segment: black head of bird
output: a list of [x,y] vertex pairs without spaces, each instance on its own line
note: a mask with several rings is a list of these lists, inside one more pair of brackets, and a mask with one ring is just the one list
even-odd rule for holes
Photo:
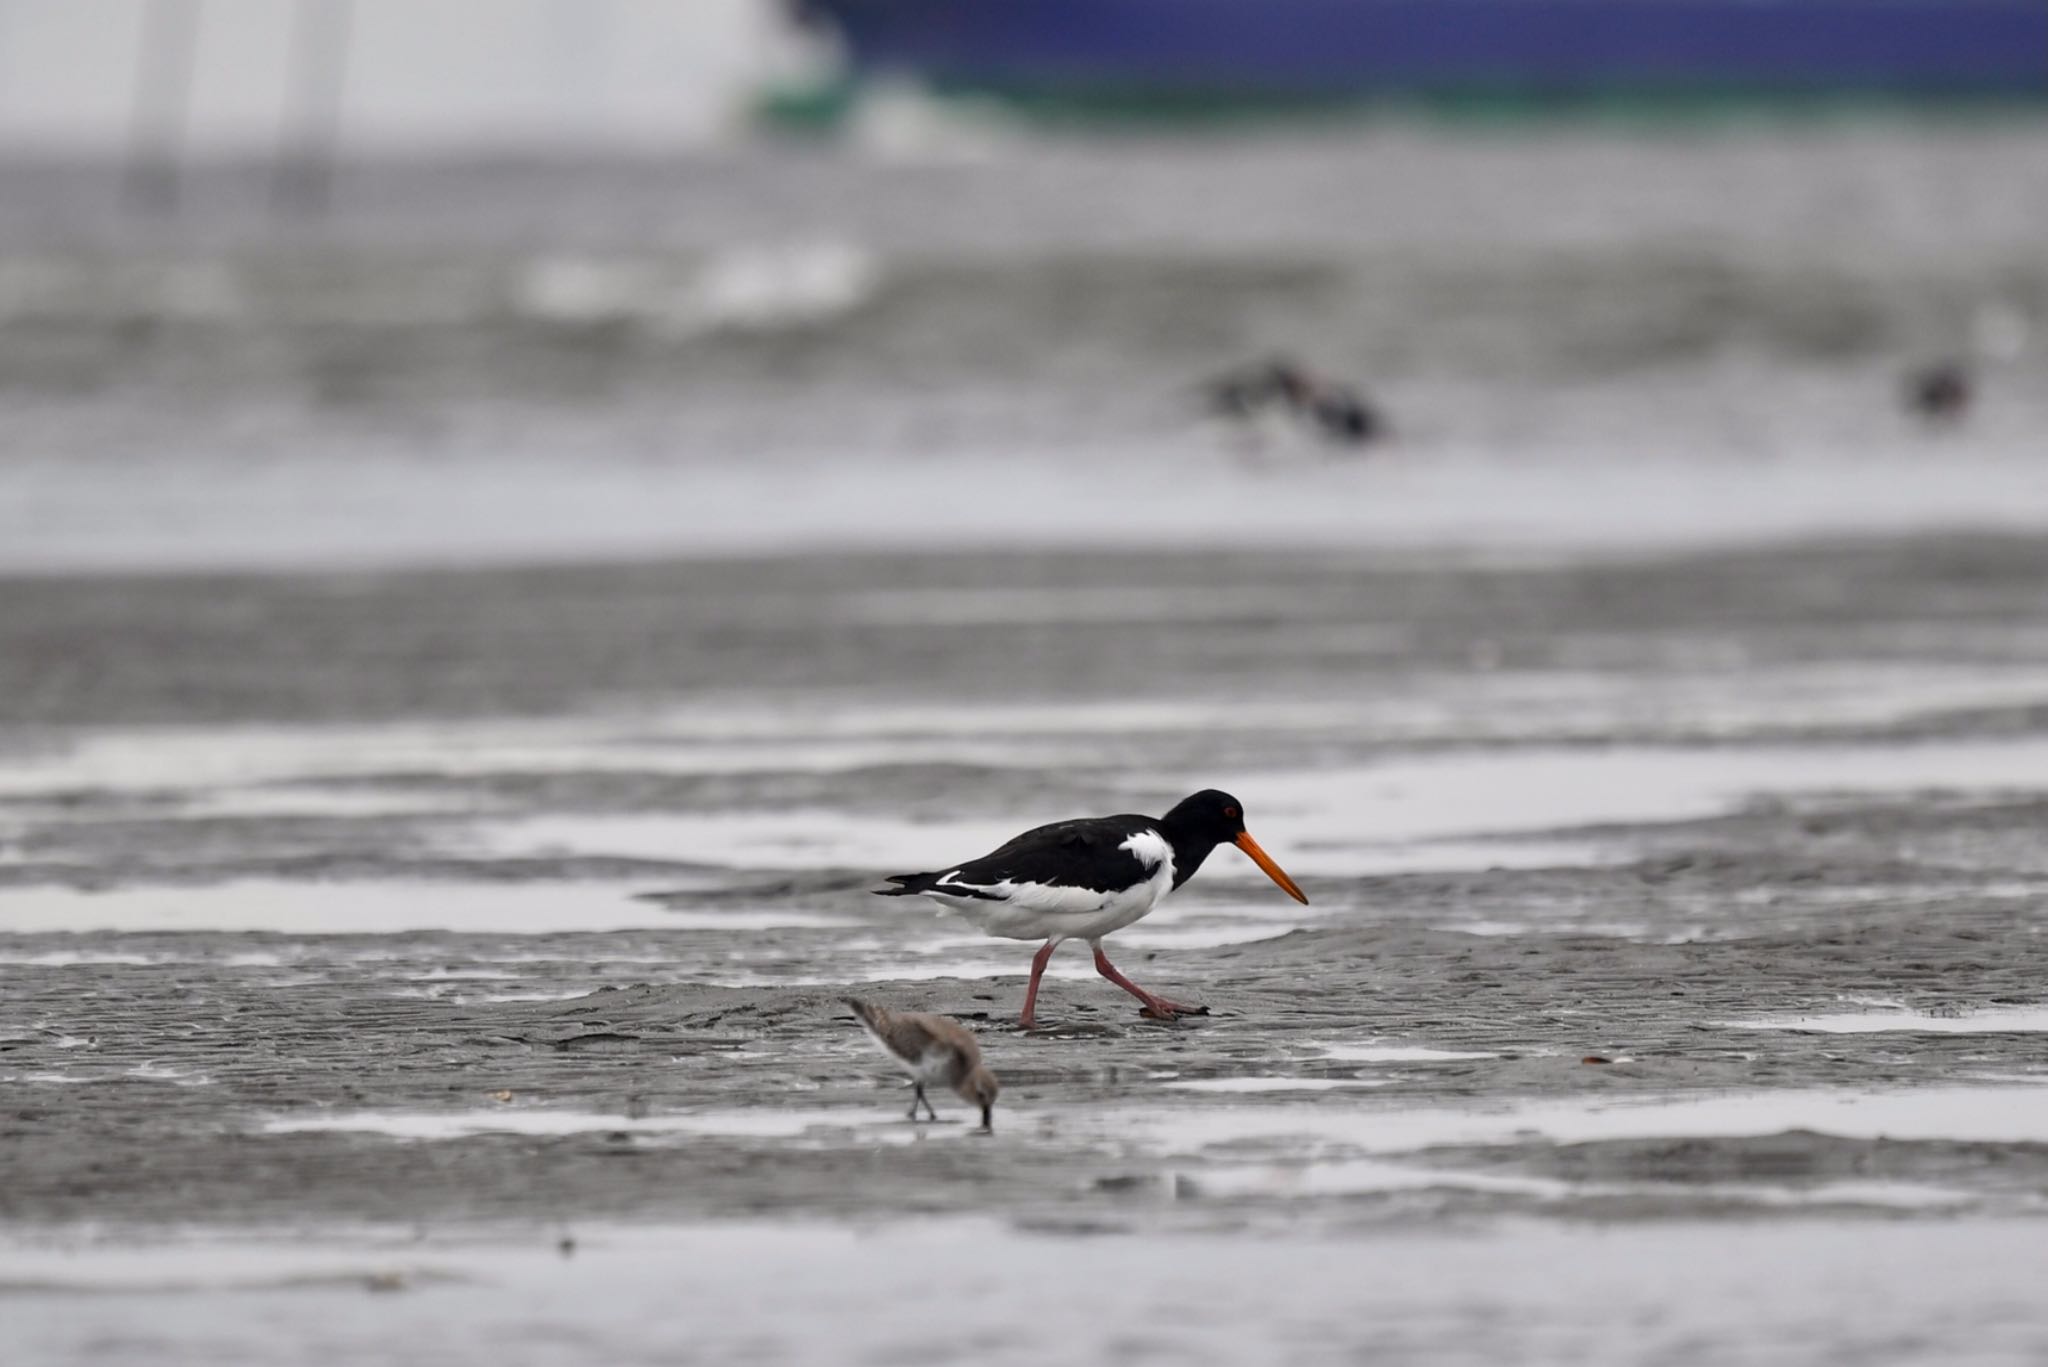
[[1312,412],[1315,422],[1326,437],[1346,444],[1363,445],[1383,434],[1384,422],[1378,412],[1360,396],[1348,390],[1332,388],[1317,395]]
[[983,1133],[993,1133],[992,1111],[1000,1090],[996,1078],[986,1066],[978,1065],[955,1085],[955,1092],[965,1100],[980,1108]]
[[1957,361],[1942,361],[1920,368],[1907,377],[1905,392],[1907,406],[1921,417],[1933,420],[1954,420],[1963,416],[1973,396],[1972,378],[1968,369]]
[[1262,849],[1245,828],[1242,804],[1228,793],[1211,789],[1197,792],[1177,803],[1161,820],[1161,827],[1182,859],[1176,861],[1186,869],[1177,876],[1184,882],[1215,845],[1233,844],[1251,858],[1270,879],[1301,904],[1309,900],[1292,878]]

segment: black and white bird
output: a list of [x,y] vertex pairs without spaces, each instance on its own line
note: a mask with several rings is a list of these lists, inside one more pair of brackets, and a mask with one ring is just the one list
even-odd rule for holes
[[1292,409],[1306,404],[1316,385],[1316,379],[1305,367],[1286,357],[1275,357],[1216,376],[1202,384],[1201,390],[1208,406],[1217,416],[1245,420],[1275,404]]
[[1263,417],[1276,413],[1321,438],[1325,443],[1343,446],[1365,446],[1388,435],[1389,425],[1383,412],[1359,390],[1337,382],[1287,358],[1277,357],[1212,378],[1201,389],[1211,413],[1250,432]]
[[1038,984],[1054,950],[1063,940],[1082,939],[1092,947],[1097,972],[1142,1001],[1141,1015],[1164,1020],[1207,1011],[1154,995],[1129,980],[1111,964],[1101,946],[1102,938],[1145,917],[1161,899],[1191,878],[1218,844],[1235,844],[1296,901],[1307,904],[1306,895],[1245,831],[1241,804],[1227,793],[1206,789],[1185,798],[1162,818],[1123,815],[1063,821],[1031,829],[981,858],[933,872],[890,876],[893,888],[876,890],[880,896],[924,895],[965,916],[991,937],[1045,941],[1034,957],[1020,1022],[1021,1029],[1033,1029]]

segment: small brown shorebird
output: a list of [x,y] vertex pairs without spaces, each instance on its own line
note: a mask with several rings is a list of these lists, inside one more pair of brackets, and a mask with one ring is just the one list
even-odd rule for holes
[[938,1119],[924,1091],[927,1084],[948,1086],[964,1100],[981,1108],[983,1130],[992,1134],[992,1111],[999,1089],[994,1073],[982,1062],[978,1043],[972,1033],[950,1017],[927,1013],[894,1011],[850,996],[844,1000],[852,1008],[867,1034],[911,1075],[916,1089],[908,1118],[916,1122],[920,1102],[932,1121]]

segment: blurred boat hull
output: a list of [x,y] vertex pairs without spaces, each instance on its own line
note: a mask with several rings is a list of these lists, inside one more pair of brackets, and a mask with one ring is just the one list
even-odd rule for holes
[[1849,93],[2020,96],[2048,94],[2048,0],[795,0],[800,15],[838,30],[857,75],[904,74],[939,88],[1052,98],[1253,101],[1424,94],[1524,97]]

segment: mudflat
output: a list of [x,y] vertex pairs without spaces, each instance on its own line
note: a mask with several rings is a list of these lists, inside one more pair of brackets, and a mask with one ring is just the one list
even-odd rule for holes
[[[2020,1272],[2048,1254],[2048,848],[2048,546],[2032,538],[1934,536],[1567,562],[1279,553],[782,558],[464,571],[11,579],[0,590],[0,1296],[35,1360],[551,1361],[600,1350],[630,1362],[951,1352],[916,1303],[964,1305],[989,1359],[1128,1356],[1117,1306],[1178,1358],[1590,1361],[1826,1354],[2025,1362],[2048,1350],[2048,1303]],[[1174,1025],[1146,1022],[1073,945],[1054,958],[1033,1035],[1014,1029],[1030,948],[866,891],[880,875],[973,855],[1039,820],[1163,806],[1210,783],[1243,797],[1251,828],[1312,898],[1297,908],[1231,851],[1108,949],[1137,982],[1212,1010]],[[1005,1085],[993,1134],[903,1120],[909,1093],[837,1000],[860,994],[966,1020]]]

